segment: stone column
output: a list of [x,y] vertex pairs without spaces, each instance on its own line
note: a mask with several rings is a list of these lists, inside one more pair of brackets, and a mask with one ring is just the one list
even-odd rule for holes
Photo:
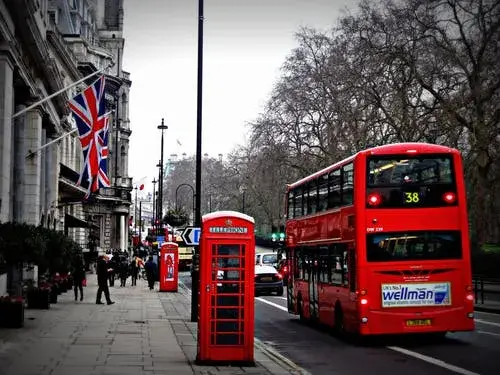
[[125,236],[126,228],[126,222],[125,217],[124,215],[120,215],[120,233],[119,231],[120,238],[119,236],[120,242],[120,249],[123,250],[127,250],[127,245]]
[[[47,148],[46,155],[46,164],[45,168],[46,176],[47,188],[45,192],[45,198],[47,203],[47,207],[50,214],[50,216],[53,220],[57,220],[58,216],[58,210],[56,209],[57,203],[58,193],[59,163],[59,147],[60,147],[58,143],[55,143]],[[47,138],[47,142],[53,141],[53,138]]]
[[[38,225],[40,220],[40,199],[41,165],[41,153],[37,152],[26,159],[25,190],[25,214],[24,221],[29,224]],[[41,147],[42,131],[42,119],[40,111],[37,108],[28,112],[26,118],[26,146],[28,150],[34,151]]]
[[[40,205],[40,218],[43,214],[45,220],[41,224],[45,226],[47,213],[46,190],[46,166],[47,152],[47,148],[43,148],[45,149],[40,150]],[[42,128],[41,135],[41,144],[42,146],[46,144],[47,137],[46,134],[46,129]]]
[[[121,216],[125,219],[124,234],[123,233],[124,239],[125,247],[124,247],[127,252],[129,251],[128,246],[129,232],[128,219],[128,215],[123,215],[125,216]],[[132,255],[130,252],[129,255]]]
[[11,220],[12,216],[10,211],[11,191],[10,192],[11,184],[12,152],[11,148],[12,142],[13,89],[13,69],[14,65],[9,56],[0,53],[0,222],[7,222]]
[[[25,130],[26,115],[24,114],[14,119],[14,154],[13,177],[13,220],[17,222],[22,222],[24,219],[24,199],[25,177],[25,167],[27,150],[26,145],[26,128]],[[20,111],[25,108],[24,104],[16,107],[16,112]]]

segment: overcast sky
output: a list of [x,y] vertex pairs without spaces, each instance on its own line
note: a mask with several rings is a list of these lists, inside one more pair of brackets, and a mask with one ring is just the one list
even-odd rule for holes
[[[274,84],[279,76],[279,69],[296,44],[294,34],[302,25],[325,30],[334,25],[345,6],[354,7],[354,0],[205,0],[203,72],[203,131],[202,152],[214,157],[221,153],[225,156],[239,144],[244,144],[248,129],[245,124],[255,119],[262,110]],[[146,191],[152,190],[151,180],[159,173],[155,166],[160,158],[160,132],[156,127],[163,117],[169,129],[165,132],[164,160],[174,153],[182,157],[183,153],[194,155],[196,151],[197,49],[198,21],[198,0],[125,0],[124,36],[125,42],[123,68],[131,74],[130,115],[132,134],[130,142],[129,173],[137,184],[145,176]]]

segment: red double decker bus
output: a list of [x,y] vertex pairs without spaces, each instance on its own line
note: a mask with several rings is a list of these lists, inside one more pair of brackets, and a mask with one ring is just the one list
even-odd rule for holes
[[368,149],[287,186],[286,252],[292,268],[287,290],[288,310],[304,319],[311,319],[333,327],[338,332],[348,332],[363,335],[425,333],[444,334],[449,331],[469,331],[474,329],[474,311],[465,187],[461,156],[458,150],[438,145],[419,143],[398,143]]

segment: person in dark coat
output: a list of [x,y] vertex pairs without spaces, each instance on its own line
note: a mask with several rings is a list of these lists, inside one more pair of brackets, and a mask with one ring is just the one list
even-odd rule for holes
[[132,286],[136,286],[137,279],[138,275],[139,268],[137,262],[136,255],[134,255],[133,259],[130,264],[130,269],[132,280]]
[[108,283],[109,272],[108,271],[108,265],[104,257],[105,256],[100,256],[97,263],[97,273],[98,289],[96,299],[96,304],[103,304],[101,298],[103,291],[108,305],[115,304],[110,298]]
[[86,274],[85,271],[84,265],[82,260],[80,257],[76,259],[73,269],[72,276],[73,276],[74,290],[75,301],[79,300],[78,299],[78,288],[80,292],[80,301],[83,301],[83,282],[85,279]]
[[126,285],[126,281],[129,275],[129,265],[127,260],[125,259],[123,259],[120,263],[119,270],[120,280],[121,284],[120,285],[121,287],[125,287]]
[[145,264],[146,277],[147,277],[149,289],[152,290],[154,289],[155,278],[156,274],[156,265],[153,261],[153,257],[151,256],[150,256]]

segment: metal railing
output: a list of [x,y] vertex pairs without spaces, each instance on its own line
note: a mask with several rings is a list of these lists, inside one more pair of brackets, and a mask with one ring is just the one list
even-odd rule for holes
[[478,304],[484,304],[488,302],[493,302],[500,304],[500,279],[497,278],[485,277],[481,275],[473,275],[473,284],[475,303]]

